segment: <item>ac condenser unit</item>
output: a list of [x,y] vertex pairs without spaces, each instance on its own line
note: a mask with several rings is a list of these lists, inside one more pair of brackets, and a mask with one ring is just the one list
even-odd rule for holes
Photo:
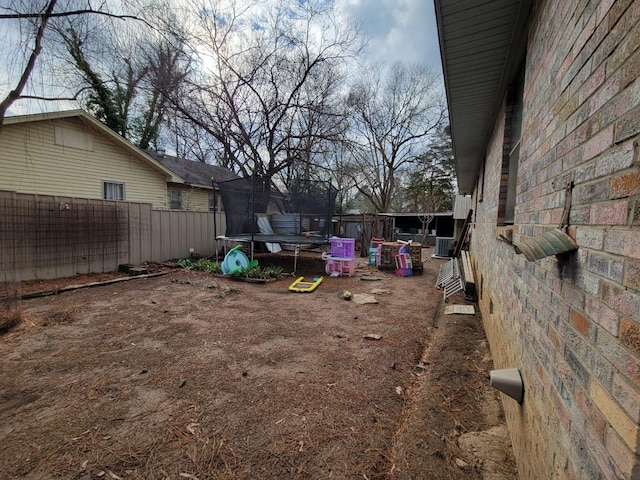
[[451,237],[437,237],[435,247],[435,256],[442,257],[448,257],[451,243],[454,239]]

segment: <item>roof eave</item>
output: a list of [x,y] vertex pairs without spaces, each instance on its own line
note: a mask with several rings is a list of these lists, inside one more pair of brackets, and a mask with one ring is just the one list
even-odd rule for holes
[[[435,0],[436,17],[445,87],[447,97],[459,191],[462,195],[472,193],[484,160],[487,145],[507,87],[520,63],[526,44],[526,31],[532,0],[481,0],[469,1]],[[471,50],[474,54],[473,62],[469,61],[468,55]]]

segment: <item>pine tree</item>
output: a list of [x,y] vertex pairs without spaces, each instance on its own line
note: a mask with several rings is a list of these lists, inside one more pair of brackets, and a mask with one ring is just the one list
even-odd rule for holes
[[[455,193],[455,168],[450,133],[450,127],[446,125],[437,129],[437,133],[426,152],[417,160],[417,169],[411,173],[406,191],[406,199],[410,209],[418,212],[425,211],[435,212],[451,210],[453,206],[453,197]],[[436,206],[438,210],[431,210]]]

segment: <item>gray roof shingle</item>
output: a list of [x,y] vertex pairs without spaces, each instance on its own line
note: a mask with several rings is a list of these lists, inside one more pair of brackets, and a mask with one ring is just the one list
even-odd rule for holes
[[154,159],[183,179],[185,183],[212,187],[211,178],[218,182],[226,181],[240,178],[237,174],[223,167],[207,164],[202,162],[189,160],[152,151],[147,151]]

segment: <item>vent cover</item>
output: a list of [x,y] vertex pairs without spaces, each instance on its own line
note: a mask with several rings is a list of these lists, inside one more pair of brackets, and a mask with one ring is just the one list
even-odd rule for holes
[[435,251],[435,255],[439,257],[448,257],[451,244],[453,238],[449,237],[437,237],[436,240]]

